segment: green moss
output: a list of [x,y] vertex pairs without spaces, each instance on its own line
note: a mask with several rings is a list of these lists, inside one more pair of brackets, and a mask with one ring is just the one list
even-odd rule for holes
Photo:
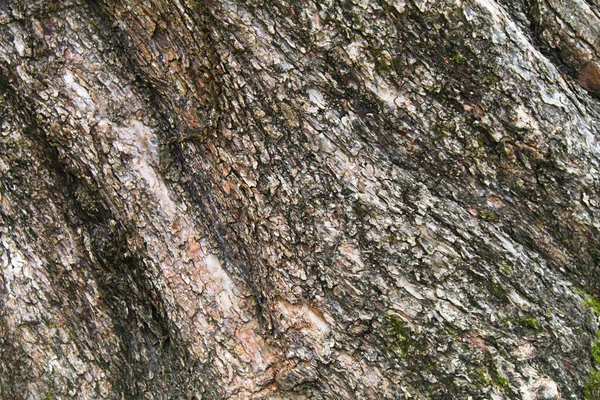
[[491,285],[491,294],[495,297],[501,301],[505,301],[508,297],[508,293],[501,283],[492,280]]
[[540,330],[539,326],[535,317],[521,317],[523,318],[519,318],[519,323],[523,326],[527,328],[529,328],[537,332],[538,331]]
[[467,60],[458,50],[454,49],[450,52],[450,59],[456,64],[462,65],[466,64]]
[[600,399],[600,371],[595,370],[590,373],[590,377],[588,381],[584,384],[584,400],[596,400]]
[[593,311],[596,315],[600,315],[600,299],[590,294],[582,289],[574,286],[571,290],[573,290],[573,293],[580,295],[584,297],[583,302],[583,306]]
[[481,387],[486,387],[492,384],[491,379],[487,372],[482,368],[478,368],[476,372],[477,372],[477,375],[475,379],[476,383],[476,386]]
[[499,76],[492,72],[488,72],[483,75],[483,80],[484,84],[488,86],[492,86],[500,82],[500,80]]
[[592,357],[596,366],[600,367],[600,331],[597,332],[597,337],[596,341],[592,342]]
[[496,378],[496,384],[504,390],[506,391],[509,390],[508,380],[506,377],[498,375]]
[[397,59],[393,58],[387,51],[374,48],[370,51],[373,58],[375,69],[378,73],[384,76],[390,75],[394,72],[399,68]]
[[457,338],[459,333],[458,330],[451,326],[444,323],[443,328],[448,335],[449,336],[452,338]]
[[597,298],[591,295],[587,294],[585,299],[583,303],[584,306],[590,309],[595,313],[600,316],[600,300]]
[[480,215],[483,220],[492,223],[498,223],[500,220],[499,216],[494,213],[495,212],[487,211],[482,211]]
[[498,322],[499,321],[502,327],[502,329],[507,330],[512,328],[512,324],[513,322],[512,318],[511,318],[507,316],[500,316],[499,314],[498,318]]
[[509,391],[509,386],[507,377],[503,375],[500,374],[495,365],[493,365],[490,372],[491,378],[494,384],[499,387],[505,391]]
[[[588,381],[584,384],[584,400],[596,400],[600,399],[600,371],[596,369],[600,367],[600,330],[595,334],[597,335],[596,340],[591,342],[591,352],[593,367],[590,373]],[[597,315],[600,316],[600,300],[596,297],[579,288],[575,288],[572,290],[576,293],[584,296],[583,305]]]
[[401,354],[404,358],[408,357],[411,346],[410,329],[407,327],[405,322],[399,317],[391,314],[386,314],[386,322],[389,330],[393,337],[393,341],[389,347],[393,350],[400,350]]
[[450,390],[456,390],[457,386],[454,376],[448,375],[444,377],[441,380],[445,387]]
[[495,360],[488,354],[486,354],[486,360],[490,365],[489,369],[489,373],[490,379],[492,384],[500,388],[504,391],[509,391],[510,389],[508,379],[505,375],[500,373],[497,367]]
[[512,269],[506,260],[501,259],[500,258],[499,263],[502,267],[503,271],[508,274],[510,274],[512,271]]
[[48,392],[47,392],[44,397],[44,400],[55,400],[55,396],[52,393]]
[[452,124],[448,123],[438,123],[433,127],[433,131],[435,135],[439,138],[443,138],[451,136],[451,132],[453,127]]
[[401,242],[401,241],[400,237],[394,234],[390,234],[389,239],[389,243],[393,245],[398,243]]
[[53,322],[47,321],[49,320],[44,320],[44,323],[47,328],[52,329],[56,328],[57,326],[57,324]]

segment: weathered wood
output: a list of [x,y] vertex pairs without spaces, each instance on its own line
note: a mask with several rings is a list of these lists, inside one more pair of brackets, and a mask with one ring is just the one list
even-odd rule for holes
[[158,0],[34,1],[0,1],[0,398],[166,398],[596,399],[600,397],[599,275],[599,165],[600,105],[599,9],[597,1],[328,0],[323,2]]

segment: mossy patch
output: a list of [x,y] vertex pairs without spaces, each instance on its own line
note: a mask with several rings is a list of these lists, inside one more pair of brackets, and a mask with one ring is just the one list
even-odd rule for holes
[[500,82],[500,78],[496,73],[490,72],[486,72],[488,73],[483,74],[483,80],[484,84],[488,86],[492,86]]
[[399,317],[395,315],[391,314],[387,314],[385,318],[386,324],[388,329],[392,335],[393,339],[389,347],[393,350],[399,350],[403,358],[407,358],[411,349],[411,330],[407,326],[405,322]]
[[531,329],[537,332],[541,330],[539,326],[536,318],[534,317],[522,317],[518,319],[521,326]]
[[501,376],[499,374],[496,378],[496,384],[504,390],[506,391],[509,389],[508,380],[505,376]]
[[456,50],[453,50],[451,53],[451,61],[457,64],[462,65],[467,63],[467,59],[461,54]]
[[481,218],[485,221],[491,223],[495,223],[493,224],[500,222],[500,217],[496,214],[494,212],[488,211],[484,211],[480,213]]
[[585,301],[584,299],[583,305],[591,310],[598,315],[600,315],[600,299],[590,295],[587,295]]
[[510,389],[507,377],[499,373],[499,372],[497,368],[494,363],[490,371],[490,375],[492,380],[492,383],[501,388],[502,390],[507,391]]
[[475,378],[475,382],[476,386],[481,387],[485,387],[490,386],[492,382],[491,378],[487,372],[482,368],[478,368],[476,372],[477,372],[477,374]]
[[491,288],[491,294],[500,301],[503,302],[507,301],[508,297],[508,293],[504,286],[503,287],[502,283],[496,281],[492,281],[490,284]]
[[442,123],[438,123],[433,127],[433,131],[437,137],[441,139],[443,138],[450,137],[453,129],[453,125],[450,123],[444,122],[440,122]]
[[595,400],[600,399],[600,371],[597,369],[600,368],[600,331],[598,331],[596,340],[592,342],[591,346],[591,350],[593,362],[594,366],[590,372],[589,378],[584,387],[584,400]]
[[394,351],[398,351],[403,358],[406,358],[420,355],[423,356],[427,354],[428,344],[427,340],[416,332],[401,318],[395,314],[387,313],[385,317],[385,329],[388,336],[391,339],[388,345],[388,349]]
[[[600,330],[596,334],[596,340],[592,341],[591,346],[591,356],[593,365],[588,380],[584,385],[584,400],[596,400],[600,399],[600,370],[598,370],[600,367]],[[576,288],[575,287],[574,292],[584,296],[583,305],[599,317],[600,315],[600,299],[580,289]]]
[[396,60],[387,51],[374,48],[370,50],[373,58],[376,71],[380,74],[384,76],[389,75],[397,70]]
[[600,371],[592,371],[589,380],[585,383],[584,388],[584,400],[596,400],[600,399]]
[[458,330],[451,326],[447,324],[443,324],[442,326],[444,330],[447,334],[450,337],[455,339],[456,338],[460,335],[459,334]]
[[508,377],[502,372],[498,368],[497,362],[488,352],[485,356],[486,365],[490,366],[486,369],[488,370],[479,369],[480,377],[477,378],[481,382],[489,382],[487,383],[498,387],[506,392],[510,392],[510,387]]
[[595,296],[590,294],[582,289],[577,287],[573,287],[572,290],[575,293],[584,297],[582,304],[587,308],[594,312],[596,315],[600,316],[600,299]]
[[402,241],[399,235],[393,233],[389,235],[389,239],[388,240],[391,245],[394,245],[399,243]]
[[503,259],[499,259],[499,263],[502,267],[503,271],[509,274],[512,272],[512,268],[511,267],[507,261]]
[[596,341],[592,342],[592,357],[594,361],[595,365],[600,367],[600,331],[597,332],[597,337]]

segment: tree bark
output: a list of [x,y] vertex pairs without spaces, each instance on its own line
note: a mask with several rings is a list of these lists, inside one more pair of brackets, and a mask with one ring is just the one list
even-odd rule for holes
[[600,398],[600,273],[600,144],[600,4],[595,0],[327,0],[322,2],[177,0],[0,1],[0,398],[7,399],[116,398],[181,399],[596,399]]

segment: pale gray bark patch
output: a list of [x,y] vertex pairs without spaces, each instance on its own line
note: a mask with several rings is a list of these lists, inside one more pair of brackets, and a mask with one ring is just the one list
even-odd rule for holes
[[560,2],[432,1],[331,1],[319,2],[155,0],[143,2],[66,0],[0,3],[0,219],[0,325],[0,397],[7,398],[461,398],[559,399],[592,397],[599,366],[591,348],[597,341],[599,296],[598,103],[592,68],[598,62],[594,27],[582,21],[597,16],[597,3],[572,0],[572,14]]

